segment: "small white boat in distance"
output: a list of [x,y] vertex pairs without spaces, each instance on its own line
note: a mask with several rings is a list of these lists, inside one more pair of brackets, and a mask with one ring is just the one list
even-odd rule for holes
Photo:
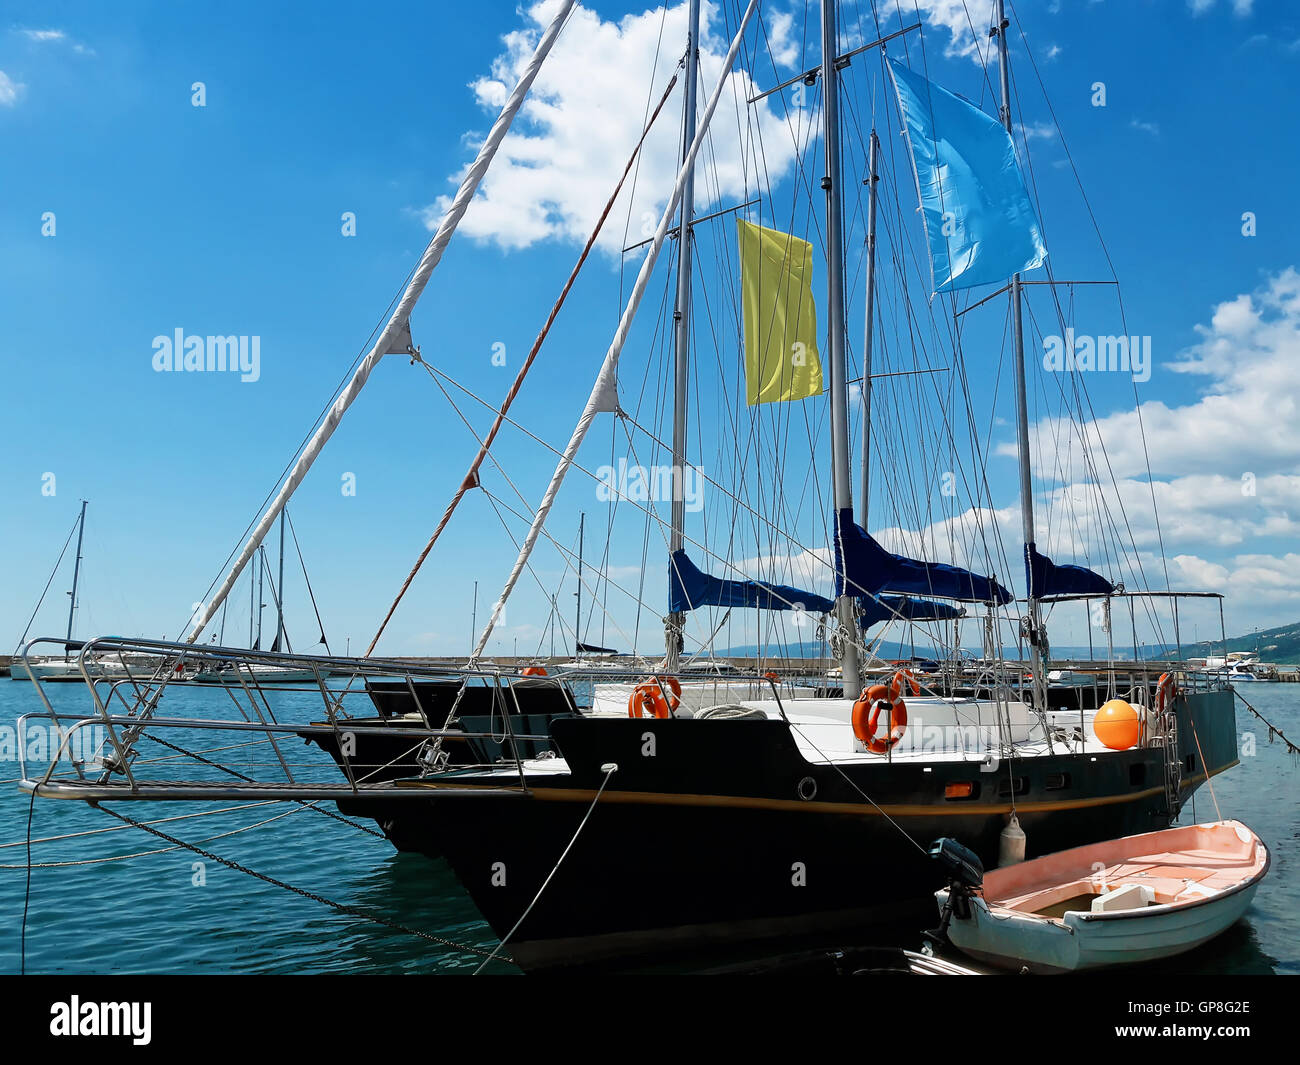
[[[1141,834],[1051,854],[984,874],[982,891],[953,884],[959,895],[947,931],[949,941],[965,954],[1003,968],[1040,973],[1059,973],[1150,961],[1184,953],[1222,933],[1243,915],[1270,865],[1268,849],[1248,827],[1233,819]],[[951,888],[935,893],[943,912],[949,901]]]

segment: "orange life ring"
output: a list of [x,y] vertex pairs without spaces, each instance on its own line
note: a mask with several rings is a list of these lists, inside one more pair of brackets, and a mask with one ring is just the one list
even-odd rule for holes
[[521,676],[547,676],[547,670],[541,666],[527,666],[521,672]]
[[1170,704],[1177,694],[1177,682],[1171,673],[1165,673],[1160,676],[1157,684],[1155,698],[1155,709],[1158,714],[1166,712]]
[[[898,670],[891,679],[889,685],[875,685],[865,690],[853,706],[851,721],[855,736],[873,753],[885,754],[900,741],[907,729],[907,708],[901,694],[905,685],[913,695],[920,695],[920,685],[909,670]],[[889,709],[889,736],[881,738],[875,736],[882,706]]]
[[[636,718],[647,716],[661,719],[670,717],[680,704],[681,686],[675,677],[667,676],[656,676],[637,685],[629,697],[628,704],[629,717]],[[664,688],[670,693],[665,697]]]
[[763,675],[765,679],[780,684],[780,676],[774,672],[768,672]]

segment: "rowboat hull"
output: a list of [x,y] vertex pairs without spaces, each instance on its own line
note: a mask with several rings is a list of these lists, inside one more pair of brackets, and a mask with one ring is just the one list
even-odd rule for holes
[[[970,957],[1001,967],[1036,973],[1066,973],[1148,962],[1174,957],[1202,945],[1230,928],[1247,911],[1270,864],[1267,849],[1244,825],[1229,821],[1167,830],[1086,847],[988,874],[983,898],[971,898],[969,917],[954,917],[947,933],[953,945]],[[1051,913],[1050,900],[1058,899],[1057,907],[1091,895],[1073,894],[1093,888],[1114,890],[1134,885],[1147,886],[1154,903],[1100,913],[1082,909]],[[936,892],[941,911],[949,898],[949,890]],[[1163,849],[1169,841],[1183,846],[1180,850]],[[1038,866],[1045,876],[1035,881]],[[1204,846],[1186,847],[1189,840]]]

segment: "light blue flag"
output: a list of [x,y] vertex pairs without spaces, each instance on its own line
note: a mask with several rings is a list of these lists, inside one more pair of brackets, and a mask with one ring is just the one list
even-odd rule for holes
[[1000,123],[969,102],[928,81],[891,58],[890,67],[907,132],[931,257],[933,289],[936,293],[1006,281],[1016,273],[1042,266],[1048,253],[1019,166],[1011,136]]

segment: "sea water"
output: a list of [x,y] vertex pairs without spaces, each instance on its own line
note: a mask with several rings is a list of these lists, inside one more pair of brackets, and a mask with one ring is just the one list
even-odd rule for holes
[[[18,766],[10,744],[0,765],[0,973],[36,973],[330,973],[470,972],[482,959],[448,950],[407,933],[353,916],[184,850],[76,801],[35,800],[17,789]],[[446,864],[413,854],[398,854],[387,841],[296,804],[283,803],[168,822],[159,829],[238,864],[387,921],[490,951],[496,939]],[[1236,723],[1242,763],[1199,789],[1181,821],[1213,820],[1217,811],[1250,825],[1271,849],[1273,865],[1244,920],[1211,944],[1160,965],[1158,971],[1201,973],[1300,973],[1300,765],[1239,702]],[[1300,685],[1252,684],[1241,693],[1290,738],[1300,741]],[[231,703],[227,692],[177,685],[165,701],[168,716],[199,715]],[[0,726],[13,727],[19,715],[44,709],[31,683],[0,678]],[[246,803],[108,803],[141,821],[182,816]],[[320,695],[306,688],[273,695],[281,721],[301,722],[320,717]],[[291,736],[281,746],[294,765],[338,775],[323,753]],[[87,712],[88,690],[76,683],[44,687],[58,711]],[[265,744],[221,755],[236,770],[242,764],[267,780]],[[920,930],[900,929],[894,946],[918,947]],[[205,740],[210,748],[236,742],[229,733],[213,733]],[[33,870],[28,884],[26,862],[29,811]],[[166,762],[148,774],[165,779]],[[733,960],[714,955],[711,966]],[[151,757],[168,754],[151,744]]]

